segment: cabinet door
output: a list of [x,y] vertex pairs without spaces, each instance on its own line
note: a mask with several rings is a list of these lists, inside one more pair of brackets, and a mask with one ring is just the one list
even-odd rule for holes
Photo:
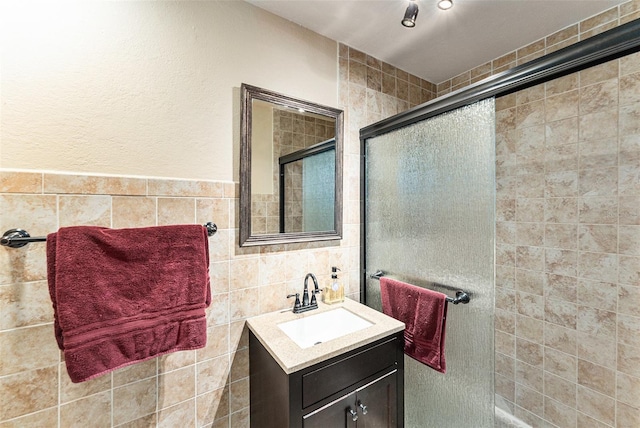
[[327,405],[303,417],[303,428],[356,428],[356,423],[353,418],[357,420],[359,416],[355,407],[356,397],[354,392]]
[[357,424],[357,428],[397,428],[397,371],[393,371],[363,387],[356,392],[356,404],[358,415]]

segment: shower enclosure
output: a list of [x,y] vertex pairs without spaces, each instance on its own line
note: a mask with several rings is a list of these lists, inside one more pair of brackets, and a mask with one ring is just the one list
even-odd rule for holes
[[[567,134],[555,135],[553,123],[567,109],[551,109],[556,115],[525,108],[521,112],[538,113],[537,130],[548,128],[551,134],[522,132],[518,142],[504,134],[516,117],[525,118],[513,110],[506,116],[505,98],[546,105],[522,90],[541,91],[563,102],[571,97],[553,92],[565,87],[553,79],[570,78],[569,74],[586,71],[585,93],[599,87],[589,69],[618,59],[628,67],[640,48],[640,20],[635,20],[491,77],[417,107],[361,129],[361,302],[380,310],[379,283],[370,277],[381,270],[386,275],[452,295],[461,288],[472,296],[469,305],[448,306],[446,346],[447,372],[444,376],[408,358],[405,365],[405,427],[491,427],[494,418],[496,427],[535,425],[580,426],[581,420],[608,420],[608,425],[632,426],[638,409],[623,402],[630,399],[619,388],[616,400],[582,385],[571,384],[579,396],[572,408],[556,396],[562,380],[559,365],[544,366],[540,350],[575,361],[576,348],[586,367],[597,367],[599,353],[570,341],[564,333],[582,329],[581,337],[588,339],[603,333],[586,325],[562,327],[563,317],[541,320],[542,330],[529,329],[526,334],[550,333],[550,340],[532,345],[500,330],[511,326],[503,320],[508,308],[493,314],[491,271],[494,267],[493,225],[486,224],[486,218],[496,215],[491,213],[495,186],[504,198],[505,186],[525,198],[553,198],[556,193],[546,193],[545,181],[531,181],[524,175],[534,144],[558,144]],[[612,106],[622,119],[601,127],[592,124],[595,102],[587,96],[578,123],[598,136],[603,129],[620,133],[618,147],[628,149],[629,135],[637,135],[636,101],[629,90]],[[498,180],[485,187],[497,163],[502,174],[513,165],[492,156],[493,147],[484,146],[497,133],[491,124],[495,96],[500,104],[502,151],[506,139],[523,153],[517,160],[525,170],[510,169],[506,180]],[[587,150],[580,179],[589,180],[594,165],[609,172],[606,156]],[[591,267],[594,256],[589,247],[579,252],[586,278],[612,274]],[[513,301],[513,316],[534,309],[545,312],[539,296],[531,300]],[[588,316],[598,311],[602,298],[575,305]],[[622,264],[620,281],[637,281],[638,270]],[[553,157],[548,183],[567,175],[557,174],[560,163]],[[538,194],[523,194],[524,188],[508,187],[508,182],[534,186]],[[525,223],[532,215],[540,216],[540,208],[522,206]],[[617,336],[623,347],[636,345],[635,336]],[[600,199],[591,187],[583,186],[585,208],[589,197]],[[514,360],[518,367],[546,373],[544,379],[514,368]],[[618,412],[603,413],[598,405],[615,403]],[[561,269],[565,265],[540,263],[537,269]],[[493,373],[494,340],[496,355],[496,380],[482,374]],[[598,255],[607,261],[617,257],[626,262],[625,255],[613,254]],[[615,153],[624,162],[631,162],[634,153]],[[624,360],[618,359],[618,369],[626,373],[631,370]],[[577,253],[552,248],[548,255]],[[540,379],[553,386],[548,390],[540,391]],[[559,218],[552,216],[547,219],[552,231]],[[510,205],[498,204],[503,215]],[[495,288],[503,290],[514,286],[507,283]],[[630,81],[621,69],[619,80]],[[525,264],[529,253],[519,252]],[[510,261],[498,252],[503,264]],[[502,306],[507,302],[495,292]],[[619,78],[617,63],[613,77]],[[572,298],[561,294],[559,300]],[[549,153],[563,154],[552,148]],[[496,318],[495,330],[490,319]],[[610,183],[596,180],[596,185]],[[623,313],[618,319],[629,319]],[[553,395],[542,397],[541,392]]]

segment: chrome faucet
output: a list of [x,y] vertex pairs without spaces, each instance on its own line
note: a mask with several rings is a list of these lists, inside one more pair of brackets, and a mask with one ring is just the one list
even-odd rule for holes
[[[318,307],[316,295],[322,291],[319,288],[317,280],[313,273],[308,273],[305,278],[304,283],[303,297],[301,304],[299,297],[299,293],[287,295],[287,298],[295,297],[296,298],[293,309],[293,313],[300,313],[319,308]],[[311,292],[311,298],[309,298],[308,279],[310,278],[313,280],[314,288]]]

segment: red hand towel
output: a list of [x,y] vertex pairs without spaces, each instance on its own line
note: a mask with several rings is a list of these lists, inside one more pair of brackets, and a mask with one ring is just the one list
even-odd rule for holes
[[419,287],[389,278],[381,277],[380,284],[383,313],[405,323],[404,339],[404,353],[442,373],[446,373],[445,348],[445,332],[447,303],[445,294]]
[[54,309],[54,328],[59,347],[63,350],[68,373],[73,382],[86,381],[119,368],[175,351],[201,348],[206,345],[206,324],[205,309],[211,301],[208,267],[209,263],[207,230],[199,224],[128,229],[112,229],[84,226],[62,228],[47,236],[47,264],[49,289]]

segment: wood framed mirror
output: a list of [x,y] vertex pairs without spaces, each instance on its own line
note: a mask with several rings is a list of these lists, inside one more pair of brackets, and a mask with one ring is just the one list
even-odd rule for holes
[[240,193],[240,246],[251,246],[342,239],[342,229],[343,125],[343,111],[292,97],[246,84],[241,84]]

